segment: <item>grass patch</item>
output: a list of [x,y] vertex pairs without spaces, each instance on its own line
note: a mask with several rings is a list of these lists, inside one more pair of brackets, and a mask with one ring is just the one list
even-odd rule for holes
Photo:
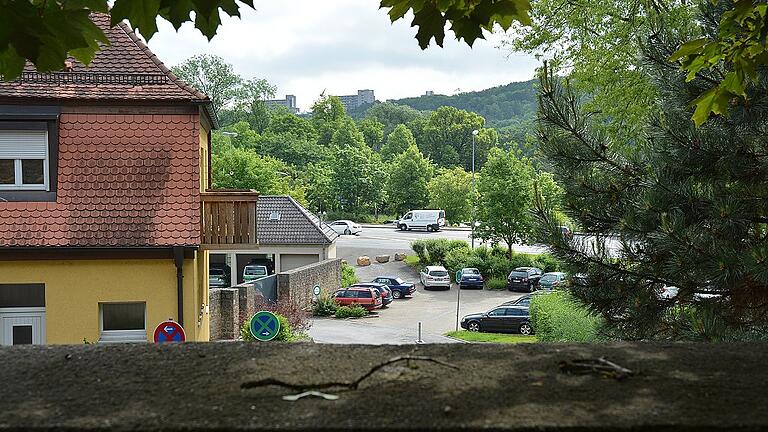
[[536,336],[527,336],[512,334],[489,333],[477,332],[472,332],[464,330],[452,331],[444,335],[470,342],[501,343],[511,344],[522,343],[535,343],[539,341]]
[[410,266],[414,268],[419,269],[421,265],[419,257],[416,255],[407,255],[404,260],[405,263]]

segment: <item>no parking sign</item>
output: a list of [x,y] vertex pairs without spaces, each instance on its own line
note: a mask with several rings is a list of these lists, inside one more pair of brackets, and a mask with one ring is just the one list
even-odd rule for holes
[[171,320],[169,320],[159,324],[154,331],[154,343],[168,343],[185,342],[186,338],[183,327],[179,324]]

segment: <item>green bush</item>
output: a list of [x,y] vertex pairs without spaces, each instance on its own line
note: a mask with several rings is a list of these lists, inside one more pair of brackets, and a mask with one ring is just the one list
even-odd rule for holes
[[424,265],[428,265],[428,259],[425,240],[416,240],[411,243],[411,247],[418,256],[420,262]]
[[445,265],[445,261],[448,254],[455,249],[469,249],[469,245],[466,241],[460,240],[438,239],[427,239],[425,240],[419,240],[412,242],[411,247],[418,256],[423,265]]
[[340,306],[336,309],[335,316],[337,318],[356,318],[363,317],[368,315],[368,311],[363,307],[359,305],[352,305],[350,306]]
[[[280,322],[280,329],[274,340],[278,341],[293,342],[306,338],[306,334],[299,332],[295,332],[288,319],[284,316],[279,314],[275,314]],[[241,325],[240,334],[243,341],[257,341],[258,339],[254,338],[250,331],[250,317]]]
[[314,316],[323,317],[331,316],[335,315],[338,305],[332,297],[326,293],[322,293],[317,300],[313,305],[312,311]]
[[493,290],[503,290],[507,288],[507,280],[502,278],[490,278],[485,281],[485,285],[486,289]]
[[359,282],[359,279],[356,274],[355,268],[347,264],[342,264],[341,270],[342,272],[342,287],[345,288]]
[[556,291],[551,294],[534,296],[530,306],[531,323],[540,341],[547,342],[592,342],[600,340],[599,330],[602,325],[601,319],[591,313],[568,293],[564,291]]

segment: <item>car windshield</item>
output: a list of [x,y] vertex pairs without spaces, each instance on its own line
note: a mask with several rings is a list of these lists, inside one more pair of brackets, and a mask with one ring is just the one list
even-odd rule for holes
[[511,272],[510,276],[513,277],[523,278],[528,277],[528,273],[525,271],[515,271]]
[[245,272],[246,275],[254,275],[258,276],[262,275],[266,275],[266,269],[263,267],[246,267]]
[[464,269],[463,272],[464,275],[479,275],[480,273],[478,269],[471,268],[469,269]]
[[558,279],[557,275],[544,275],[541,279],[541,281],[547,282],[551,281],[555,281]]
[[444,277],[448,275],[447,271],[439,270],[434,270],[429,273],[431,275],[429,276]]
[[209,273],[211,277],[212,276],[220,276],[224,275],[224,273],[222,269],[210,269]]

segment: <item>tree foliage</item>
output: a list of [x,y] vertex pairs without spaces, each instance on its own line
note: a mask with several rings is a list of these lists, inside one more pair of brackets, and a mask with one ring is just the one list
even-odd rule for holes
[[416,142],[410,130],[403,124],[399,124],[388,136],[384,145],[381,149],[381,155],[384,161],[388,162],[393,160],[394,158],[403,153],[411,147],[416,146]]
[[[112,26],[125,20],[148,40],[157,32],[157,16],[170,22],[177,30],[194,15],[194,26],[210,40],[216,33],[221,22],[220,10],[230,16],[240,16],[240,5],[234,0],[190,0],[186,1],[166,0],[141,1],[129,0],[114,0],[110,8],[108,0],[67,1],[60,0],[53,1],[3,0],[0,5],[0,74],[6,81],[16,79],[21,73],[26,61],[31,61],[40,72],[63,70],[66,58],[70,55],[88,65],[101,45],[109,43],[103,32],[89,19],[92,12],[110,13]],[[252,9],[253,0],[239,0]]]
[[530,23],[528,12],[530,8],[529,0],[488,0],[467,2],[463,0],[426,1],[420,0],[381,0],[381,7],[389,9],[388,13],[393,23],[402,18],[410,11],[413,15],[412,26],[419,28],[416,37],[421,48],[426,49],[433,38],[436,44],[442,47],[445,35],[445,29],[448,24],[458,40],[462,39],[471,47],[476,39],[484,39],[483,30],[491,32],[496,25],[507,31],[515,20],[526,25]]
[[388,205],[397,214],[403,214],[409,210],[423,208],[429,203],[429,193],[428,186],[433,174],[433,167],[429,160],[424,157],[416,146],[412,144],[402,153],[398,155],[393,159],[389,173],[389,181],[387,187]]
[[180,64],[172,68],[175,75],[205,94],[210,98],[213,111],[217,116],[227,107],[239,112],[249,113],[254,109],[254,104],[274,96],[275,88],[263,79],[255,79],[246,80],[234,72],[233,67],[222,58],[218,56],[207,54],[192,56]]
[[480,238],[497,242],[503,242],[507,245],[510,258],[513,252],[512,248],[513,244],[527,241],[532,231],[532,219],[530,213],[533,203],[533,196],[534,171],[528,159],[520,159],[513,153],[494,148],[490,152],[488,160],[481,170],[477,183],[477,190],[479,198],[478,213],[478,220],[481,222],[475,233]]
[[[768,228],[768,183],[765,128],[768,91],[765,69],[756,71],[758,83],[745,90],[753,105],[730,104],[727,113],[696,126],[691,121],[690,97],[712,87],[712,77],[705,75],[690,80],[667,60],[679,45],[679,39],[662,31],[650,40],[646,54],[653,82],[657,84],[659,118],[648,122],[642,141],[647,144],[630,152],[603,133],[575,90],[550,73],[542,75],[540,147],[565,189],[563,208],[587,231],[596,234],[593,240],[569,240],[560,235],[556,218],[546,204],[538,203],[537,215],[543,226],[538,235],[574,270],[586,274],[586,280],[571,288],[575,296],[601,315],[617,334],[625,338],[680,338],[695,331],[699,318],[738,331],[766,325],[768,314]],[[723,10],[715,5],[704,5],[704,33],[717,32],[718,15]],[[659,296],[662,286],[678,287],[676,296]],[[605,246],[607,242],[621,245],[618,253]]]
[[[715,71],[716,84],[696,97],[691,103],[696,107],[692,118],[698,127],[712,114],[726,115],[729,105],[736,103],[749,104],[746,88],[751,83],[756,82],[759,76],[757,70],[768,65],[768,4],[749,0],[733,0],[726,5],[722,1],[717,11],[704,16],[703,20],[708,21],[710,30],[704,37],[686,42],[669,58],[673,61],[680,60],[681,68],[687,72],[687,80],[694,80],[697,75],[706,70]],[[712,21],[719,17],[720,21],[715,30]]]
[[596,1],[538,0],[531,13],[532,26],[514,25],[504,44],[512,52],[526,52],[548,61],[548,66],[556,72],[568,75],[576,89],[591,96],[584,107],[593,111],[593,115],[603,121],[606,132],[628,141],[628,137],[636,137],[647,120],[656,114],[654,101],[657,96],[656,89],[643,71],[642,45],[649,36],[655,34],[661,18],[684,37],[697,37],[698,27],[694,19],[696,4],[683,0],[610,0]]
[[471,183],[472,179],[471,174],[467,172],[460,167],[456,167],[449,169],[443,169],[439,170],[437,175],[432,178],[428,185],[430,208],[441,209],[446,212],[446,219],[451,223],[471,222],[472,216],[472,205],[474,201],[471,192],[472,187]]
[[498,141],[498,135],[494,130],[483,128],[485,121],[480,115],[451,107],[442,107],[434,111],[423,131],[423,139],[417,142],[424,153],[440,167],[449,167],[459,165],[468,170],[472,169],[472,152],[473,130],[480,131],[475,140],[475,150],[476,168],[482,166],[488,154],[488,150],[496,145]]

